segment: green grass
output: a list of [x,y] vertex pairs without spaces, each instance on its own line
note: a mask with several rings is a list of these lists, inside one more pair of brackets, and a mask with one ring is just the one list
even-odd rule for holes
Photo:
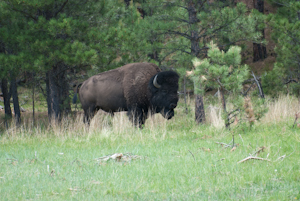
[[[113,119],[102,114],[97,115],[91,124],[91,128],[87,130],[79,118],[75,120],[66,120],[60,125],[53,124],[48,127],[24,127],[20,129],[11,128],[8,132],[3,133],[0,139],[0,190],[1,200],[150,200],[291,200],[300,199],[300,154],[299,150],[300,132],[298,127],[292,128],[293,118],[287,118],[279,122],[267,123],[256,123],[251,130],[246,125],[233,127],[230,131],[223,128],[215,128],[209,125],[197,126],[194,122],[192,114],[185,115],[180,105],[174,118],[169,121],[164,120],[159,114],[146,121],[148,122],[143,130],[134,129],[124,114],[115,115]],[[128,162],[119,162],[112,160],[99,162],[96,158],[115,153],[131,153],[142,157]],[[265,147],[263,152],[258,153],[258,157],[267,158],[272,162],[257,160],[249,160],[239,164],[237,163],[256,151],[261,147]],[[231,147],[225,148],[215,142],[231,143],[233,133],[235,137],[236,150],[231,151]]]

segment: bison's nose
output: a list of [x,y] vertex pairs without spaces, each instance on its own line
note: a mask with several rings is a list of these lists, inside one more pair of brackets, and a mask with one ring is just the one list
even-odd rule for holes
[[170,109],[172,109],[176,108],[177,104],[173,103],[170,104]]

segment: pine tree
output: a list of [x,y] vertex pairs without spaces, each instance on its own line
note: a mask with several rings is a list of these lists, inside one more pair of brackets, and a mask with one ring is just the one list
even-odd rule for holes
[[126,13],[124,2],[100,1],[96,2],[92,1],[79,1],[57,0],[37,1],[25,0],[23,1],[1,1],[1,8],[4,12],[1,15],[1,27],[0,39],[5,45],[7,53],[0,53],[1,68],[6,75],[13,71],[17,71],[13,74],[16,75],[22,70],[43,74],[44,80],[46,84],[46,92],[49,118],[60,119],[63,114],[70,112],[69,83],[71,79],[69,72],[82,69],[89,70],[93,73],[113,68],[118,64],[114,61],[123,53],[119,51],[121,42],[117,44],[120,39],[118,35],[118,29],[122,24],[120,21]]
[[[194,78],[196,82],[200,82],[202,86],[207,86],[219,89],[225,118],[225,124],[227,128],[230,125],[229,118],[227,114],[225,92],[228,92],[229,94],[239,96],[242,88],[242,84],[249,74],[248,65],[241,65],[241,48],[238,46],[232,46],[225,52],[220,50],[212,41],[209,46],[209,49],[207,54],[208,58],[201,60],[197,58],[193,58],[193,63],[195,67],[193,78]],[[201,90],[200,88],[196,90]]]
[[[138,35],[139,38],[147,39],[153,41],[142,47],[150,53],[155,51],[159,55],[157,61],[161,66],[169,66],[177,68],[183,68],[182,72],[192,68],[191,60],[195,57],[204,59],[207,55],[208,45],[209,41],[214,40],[217,46],[225,50],[231,45],[243,41],[253,41],[260,42],[261,32],[256,29],[263,21],[263,16],[259,15],[255,12],[247,14],[248,11],[245,5],[241,3],[236,4],[232,1],[228,0],[220,1],[196,0],[180,0],[168,1],[156,0],[154,1],[137,1],[147,13],[152,13],[145,17],[143,23],[140,23],[141,28],[138,30],[143,30],[142,34]],[[205,121],[204,107],[202,94],[197,94],[195,102],[196,106],[195,117],[196,122],[200,123]]]
[[0,4],[0,69],[1,73],[0,75],[0,79],[2,79],[2,91],[4,100],[5,110],[5,116],[6,127],[8,127],[7,119],[11,118],[12,114],[10,106],[10,100],[12,96],[13,102],[15,118],[16,125],[20,125],[21,117],[20,108],[18,99],[16,77],[21,72],[20,64],[21,66],[21,61],[16,54],[17,54],[20,49],[18,42],[14,38],[20,35],[20,29],[24,27],[24,22],[19,20],[20,14],[10,12],[7,8],[6,4],[1,1]]
[[[276,62],[274,66],[273,73],[275,74],[274,78],[279,79],[277,78],[281,79],[273,84],[272,88],[279,85],[290,84],[294,92],[299,96],[300,94],[300,88],[299,84],[300,80],[300,34],[299,30],[300,24],[300,1],[296,0],[271,0],[272,4],[278,7],[276,13],[269,15],[270,24],[273,30],[272,39],[277,42],[275,50],[276,54]],[[273,79],[268,81],[272,84]]]
[[[267,52],[266,48],[263,44],[259,43],[253,43],[253,62],[254,62],[261,60],[265,60],[263,59],[267,58]],[[264,14],[264,0],[253,0],[254,8],[258,10],[260,13]],[[265,39],[265,34],[264,30],[265,29],[259,28],[263,30],[261,30],[262,35],[262,39]]]

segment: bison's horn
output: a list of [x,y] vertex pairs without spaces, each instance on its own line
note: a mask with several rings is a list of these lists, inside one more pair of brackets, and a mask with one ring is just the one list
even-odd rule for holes
[[153,85],[157,88],[160,88],[162,86],[157,83],[157,75],[156,75],[153,81]]

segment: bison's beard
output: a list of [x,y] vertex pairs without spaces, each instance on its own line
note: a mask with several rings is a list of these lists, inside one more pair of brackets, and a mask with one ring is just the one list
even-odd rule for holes
[[174,116],[174,110],[173,109],[171,110],[167,110],[163,109],[160,113],[161,113],[163,117],[169,120],[170,119]]

